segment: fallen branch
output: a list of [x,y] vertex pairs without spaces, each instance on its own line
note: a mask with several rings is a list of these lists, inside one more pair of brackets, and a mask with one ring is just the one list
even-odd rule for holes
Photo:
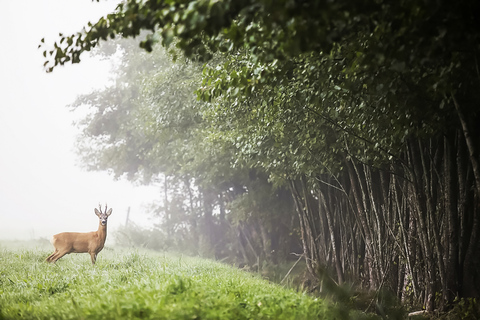
[[408,318],[415,316],[418,316],[426,314],[426,310],[421,310],[419,311],[411,312],[408,314]]
[[[280,284],[282,284],[289,275],[294,268],[302,258],[304,255],[305,254],[301,254],[298,259],[289,270],[282,280],[281,280]],[[294,254],[297,255],[299,254]]]

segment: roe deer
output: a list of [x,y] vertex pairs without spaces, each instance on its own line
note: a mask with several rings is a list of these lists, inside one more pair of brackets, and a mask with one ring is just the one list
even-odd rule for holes
[[107,205],[103,213],[100,204],[99,206],[100,210],[94,209],[95,214],[99,217],[99,226],[97,231],[85,233],[69,232],[60,233],[53,236],[51,242],[56,250],[51,255],[46,258],[46,261],[55,263],[59,259],[65,255],[71,253],[90,253],[92,264],[94,265],[96,260],[97,254],[103,249],[107,233],[107,220],[113,211],[111,207],[107,212]]

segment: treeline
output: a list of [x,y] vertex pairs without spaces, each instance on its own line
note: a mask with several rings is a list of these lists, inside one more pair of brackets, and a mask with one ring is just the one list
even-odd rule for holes
[[293,199],[286,186],[274,186],[266,173],[256,168],[234,163],[239,161],[234,148],[226,143],[219,144],[210,134],[211,126],[205,115],[212,107],[207,103],[198,101],[194,91],[200,87],[202,73],[202,63],[184,60],[175,62],[160,46],[151,55],[138,48],[138,41],[123,40],[104,44],[95,54],[108,58],[114,56],[121,58],[113,69],[113,86],[81,96],[72,104],[71,108],[88,108],[88,115],[77,124],[83,132],[78,140],[77,150],[86,168],[90,170],[108,170],[118,178],[122,176],[137,182],[156,184],[159,188],[159,199],[147,209],[158,221],[153,230],[143,230],[133,224],[119,233],[116,241],[124,245],[140,245],[159,250],[171,250],[220,259],[228,259],[235,264],[260,271],[265,267],[296,257],[290,254],[302,252],[298,222]]
[[[152,31],[140,45],[149,52],[156,41],[161,41],[178,63],[171,64],[156,47],[152,54],[132,53],[132,45],[123,44],[123,60],[113,87],[79,98],[75,105],[88,104],[94,109],[85,122],[80,149],[89,167],[147,181],[161,179],[165,193],[158,211],[170,239],[192,244],[196,251],[203,249],[220,258],[234,255],[250,265],[283,260],[300,245],[310,275],[319,280],[321,270],[333,270],[336,283],[353,282],[368,289],[388,288],[404,301],[425,306],[429,310],[445,307],[459,297],[478,297],[480,285],[480,164],[479,150],[480,22],[476,17],[480,4],[473,1],[454,3],[445,1],[349,2],[290,1],[154,2],[137,3],[133,0],[119,6],[116,13],[100,20],[84,33],[63,38],[51,56],[53,65],[62,64],[95,46],[108,36],[137,36],[142,29]],[[101,47],[105,54],[108,43],[118,50],[119,42],[108,42]]]

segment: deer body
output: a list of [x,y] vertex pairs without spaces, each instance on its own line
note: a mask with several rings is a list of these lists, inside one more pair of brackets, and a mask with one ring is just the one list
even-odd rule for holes
[[69,232],[60,233],[53,236],[51,241],[55,249],[55,251],[45,260],[54,263],[59,259],[65,255],[71,253],[90,253],[92,264],[95,264],[97,254],[103,249],[107,233],[107,221],[108,217],[112,212],[112,208],[107,211],[105,206],[105,212],[102,213],[100,207],[100,211],[95,208],[95,213],[99,218],[99,226],[97,231],[85,233]]

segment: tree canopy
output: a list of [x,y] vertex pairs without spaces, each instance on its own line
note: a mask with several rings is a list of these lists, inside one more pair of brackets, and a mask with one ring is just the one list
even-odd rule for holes
[[[69,36],[62,36],[52,50],[45,50],[48,71],[69,61],[76,63],[82,53],[95,47],[103,40],[117,36],[137,37],[143,29],[149,32],[140,45],[149,52],[158,40],[167,48],[173,44],[188,56],[208,60],[217,52],[230,53],[224,64],[205,69],[204,84],[198,93],[205,101],[221,96],[229,100],[229,109],[247,96],[270,97],[261,102],[267,104],[280,99],[290,108],[297,103],[336,131],[364,142],[360,149],[370,148],[369,154],[372,158],[397,156],[400,147],[410,135],[430,134],[446,127],[448,121],[456,116],[452,98],[477,93],[467,92],[478,80],[478,64],[476,58],[479,40],[479,23],[475,16],[479,5],[474,1],[451,3],[447,1],[398,1],[394,3],[382,1],[232,1],[130,1],[120,3],[116,11],[87,26],[82,32]],[[462,103],[463,113],[477,112],[475,107]],[[358,156],[361,151],[351,150],[352,155]]]

